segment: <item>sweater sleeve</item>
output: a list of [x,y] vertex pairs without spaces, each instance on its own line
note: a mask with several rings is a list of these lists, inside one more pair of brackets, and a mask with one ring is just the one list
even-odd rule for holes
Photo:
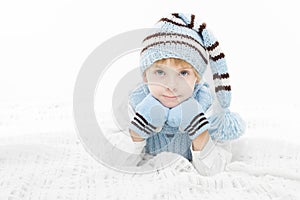
[[207,143],[203,149],[204,150],[198,151],[194,151],[191,146],[190,148],[192,153],[192,163],[195,168],[201,175],[208,176],[214,175],[223,171],[226,170],[227,165],[231,162],[232,156],[231,148],[230,143],[222,142],[224,143],[214,142],[210,137]]

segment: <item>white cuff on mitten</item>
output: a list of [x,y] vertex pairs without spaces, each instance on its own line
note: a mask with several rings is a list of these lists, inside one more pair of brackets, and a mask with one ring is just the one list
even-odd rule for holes
[[191,146],[192,158],[192,163],[198,172],[202,175],[214,175],[225,170],[226,165],[230,162],[232,157],[232,153],[229,151],[214,143],[214,142],[209,136],[209,139],[202,151],[194,151]]

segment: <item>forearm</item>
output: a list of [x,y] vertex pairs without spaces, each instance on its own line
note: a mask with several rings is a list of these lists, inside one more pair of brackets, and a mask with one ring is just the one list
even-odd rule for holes
[[145,139],[140,136],[140,135],[133,131],[134,130],[129,129],[129,132],[131,136],[133,142],[141,142],[145,140]]
[[201,134],[196,137],[192,142],[192,150],[197,151],[201,151],[207,143],[209,139],[209,134],[207,130],[205,131]]
[[[209,138],[209,134],[207,130],[206,131],[195,138],[192,142],[192,147],[194,151],[199,151],[203,149],[203,148],[206,144]],[[131,136],[132,140],[132,141],[136,142],[140,142],[146,140],[140,136],[140,135],[133,131],[129,129],[129,132]]]

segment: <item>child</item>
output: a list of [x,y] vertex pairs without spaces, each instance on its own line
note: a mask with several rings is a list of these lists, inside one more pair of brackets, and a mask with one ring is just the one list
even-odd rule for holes
[[[205,23],[201,23],[194,15],[188,15],[180,13],[173,13],[169,17],[160,19],[156,25],[154,33],[149,34],[143,41],[143,49],[141,50],[140,65],[144,83],[133,91],[129,96],[130,105],[135,113],[129,126],[129,131],[135,146],[135,153],[141,153],[144,149],[146,153],[154,156],[161,152],[172,152],[181,155],[190,161],[201,175],[211,175],[223,171],[227,163],[231,161],[230,141],[241,136],[244,131],[244,123],[238,115],[230,112],[228,108],[231,100],[231,88],[229,84],[229,76],[224,56],[217,41],[212,34],[206,27]],[[216,96],[221,108],[219,112],[214,111],[211,117],[206,116],[213,103],[213,96],[208,85],[202,77],[208,64],[210,65],[215,85]]]

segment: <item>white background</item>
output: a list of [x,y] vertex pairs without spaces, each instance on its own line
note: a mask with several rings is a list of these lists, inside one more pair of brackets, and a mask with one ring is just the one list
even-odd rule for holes
[[[247,135],[262,134],[268,136],[292,140],[299,140],[300,120],[298,114],[300,110],[298,80],[300,34],[298,4],[296,0],[279,1],[263,0],[241,1],[234,0],[220,1],[215,0],[207,1],[114,1],[82,1],[60,0],[47,1],[27,0],[0,1],[0,101],[3,105],[12,104],[25,104],[66,102],[72,104],[73,89],[77,75],[83,62],[92,51],[104,41],[120,33],[134,29],[150,27],[161,17],[172,12],[182,12],[193,13],[201,17],[213,31],[220,42],[227,58],[233,91],[232,110],[240,113],[247,122],[248,130]],[[136,57],[130,55],[126,58],[121,58],[117,66],[125,68],[130,61],[134,66],[137,62]],[[107,98],[112,90],[110,84],[110,88],[103,87]],[[257,133],[256,129],[265,130]]]

